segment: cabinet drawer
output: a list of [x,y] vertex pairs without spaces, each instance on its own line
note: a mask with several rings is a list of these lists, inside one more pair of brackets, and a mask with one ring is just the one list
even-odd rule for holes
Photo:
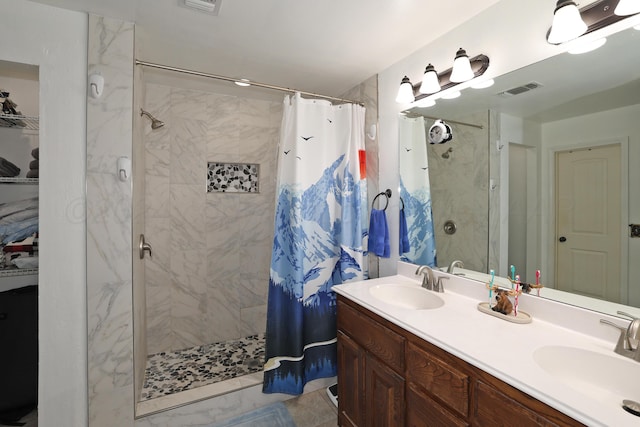
[[469,376],[411,343],[409,343],[407,353],[407,379],[421,387],[427,391],[433,396],[447,405],[453,410],[466,419],[469,413],[469,387],[470,381]]
[[455,416],[438,403],[424,394],[413,384],[409,384],[407,391],[407,426],[412,427],[429,427],[440,426],[465,427],[470,425],[467,422]]
[[[539,408],[535,411],[524,406],[518,401],[499,391],[492,386],[478,380],[476,387],[474,410],[474,425],[491,427],[509,425],[516,419],[518,427],[538,427],[563,426],[576,425],[574,420],[566,419],[559,420],[559,422],[552,421],[542,415],[544,405],[523,394],[522,399],[530,400],[532,405],[537,405]],[[562,414],[557,414],[562,418],[566,417]]]
[[365,315],[358,312],[342,301],[338,301],[337,310],[337,316],[338,328],[348,335],[365,349],[387,364],[394,370],[399,373],[404,374],[404,348],[405,338],[378,323]]

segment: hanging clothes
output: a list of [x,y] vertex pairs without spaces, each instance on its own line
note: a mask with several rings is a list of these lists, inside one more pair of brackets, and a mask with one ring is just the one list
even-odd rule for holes
[[368,275],[366,254],[367,212],[366,181],[361,163],[364,156],[364,107],[351,104],[333,105],[327,101],[303,99],[299,94],[285,97],[280,141],[274,240],[271,264],[267,313],[266,340],[263,393],[301,394],[306,383],[313,379],[336,376],[336,296],[331,286],[349,281],[366,279]]
[[436,246],[433,222],[425,125],[423,117],[411,118],[400,116],[398,124],[399,132],[400,197],[404,206],[404,219],[406,223],[406,231],[401,230],[400,240],[409,241],[407,246],[401,245],[401,251],[407,249],[400,256],[400,260],[421,265],[437,267]]

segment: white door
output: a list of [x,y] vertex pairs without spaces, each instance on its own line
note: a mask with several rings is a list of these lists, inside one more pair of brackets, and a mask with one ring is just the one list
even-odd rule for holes
[[556,153],[556,281],[558,289],[615,302],[620,302],[621,262],[621,146],[616,144]]

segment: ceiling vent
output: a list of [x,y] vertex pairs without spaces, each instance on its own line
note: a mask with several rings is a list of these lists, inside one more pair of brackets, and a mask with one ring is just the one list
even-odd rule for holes
[[521,94],[538,88],[543,86],[542,84],[534,81],[520,86],[509,89],[498,94],[498,96],[509,97]]
[[178,4],[180,5],[197,11],[214,15],[218,15],[220,7],[222,0],[178,0]]

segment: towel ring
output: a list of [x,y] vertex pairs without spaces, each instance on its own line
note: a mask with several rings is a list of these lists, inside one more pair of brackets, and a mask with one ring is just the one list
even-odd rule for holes
[[401,206],[401,210],[404,210],[405,208],[404,201],[402,197],[400,197]]
[[372,204],[372,210],[378,197],[382,195],[386,196],[386,203],[383,209],[381,209],[386,211],[387,206],[388,208],[389,200],[390,196],[391,198],[392,193],[390,189],[387,189],[386,191],[379,193],[375,196],[373,201]]

